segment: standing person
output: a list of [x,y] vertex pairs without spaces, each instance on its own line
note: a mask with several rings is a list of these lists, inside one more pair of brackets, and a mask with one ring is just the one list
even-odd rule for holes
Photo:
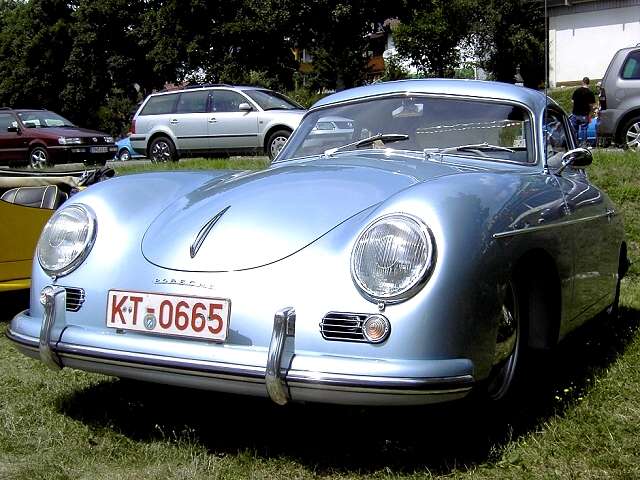
[[593,111],[596,101],[594,94],[589,88],[590,79],[588,77],[584,77],[581,86],[573,92],[572,99],[572,114],[569,118],[577,139],[580,141],[579,130],[581,125],[585,125],[585,130],[591,119],[591,115]]

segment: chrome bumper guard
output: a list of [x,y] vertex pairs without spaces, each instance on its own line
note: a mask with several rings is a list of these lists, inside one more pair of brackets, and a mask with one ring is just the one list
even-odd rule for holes
[[47,286],[42,291],[40,295],[40,301],[44,308],[44,318],[41,326],[38,349],[40,358],[43,363],[51,369],[58,370],[62,368],[62,364],[58,356],[52,349],[51,340],[52,331],[56,323],[64,321],[64,317],[66,308],[66,289],[56,286]]
[[[274,324],[268,354],[265,378],[267,391],[271,400],[280,405],[285,405],[290,399],[290,395],[282,371],[282,360],[288,338],[290,338],[292,345],[295,335],[295,326],[296,316],[295,311],[292,307],[288,307],[276,312],[274,319]],[[293,344],[290,351],[293,353]]]

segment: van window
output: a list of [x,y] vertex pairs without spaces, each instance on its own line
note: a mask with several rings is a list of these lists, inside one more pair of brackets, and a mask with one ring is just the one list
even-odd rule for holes
[[203,113],[207,111],[207,103],[209,95],[209,90],[199,90],[201,91],[185,92],[181,93],[178,102],[176,112],[179,113]]
[[140,114],[141,115],[156,115],[173,113],[175,108],[176,102],[179,94],[170,94],[168,95],[162,95],[152,96],[148,101]]
[[640,50],[636,51],[630,52],[627,58],[623,67],[622,76],[623,79],[640,79]]

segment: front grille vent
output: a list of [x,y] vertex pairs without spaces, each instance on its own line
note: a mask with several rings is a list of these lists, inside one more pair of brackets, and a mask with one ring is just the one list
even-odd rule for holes
[[64,287],[66,291],[66,310],[71,312],[75,312],[79,311],[83,304],[85,300],[85,292],[82,288],[68,287]]
[[325,315],[320,324],[320,330],[323,337],[327,340],[342,341],[367,342],[362,329],[363,322],[371,315],[369,314],[346,313],[340,312],[330,312]]

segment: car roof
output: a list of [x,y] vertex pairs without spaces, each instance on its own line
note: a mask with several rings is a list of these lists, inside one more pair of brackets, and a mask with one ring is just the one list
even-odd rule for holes
[[175,89],[163,91],[155,92],[149,95],[150,96],[173,94],[186,92],[193,91],[215,89],[233,89],[243,91],[254,90],[273,91],[267,88],[256,86],[237,85],[219,84],[213,84],[211,85],[198,85]]
[[412,79],[378,83],[370,85],[341,91],[320,99],[313,105],[312,109],[328,105],[366,97],[385,95],[409,93],[463,96],[493,99],[518,102],[526,105],[535,111],[542,109],[549,103],[556,104],[553,100],[545,96],[542,92],[524,87],[506,83],[489,81],[458,79]]

